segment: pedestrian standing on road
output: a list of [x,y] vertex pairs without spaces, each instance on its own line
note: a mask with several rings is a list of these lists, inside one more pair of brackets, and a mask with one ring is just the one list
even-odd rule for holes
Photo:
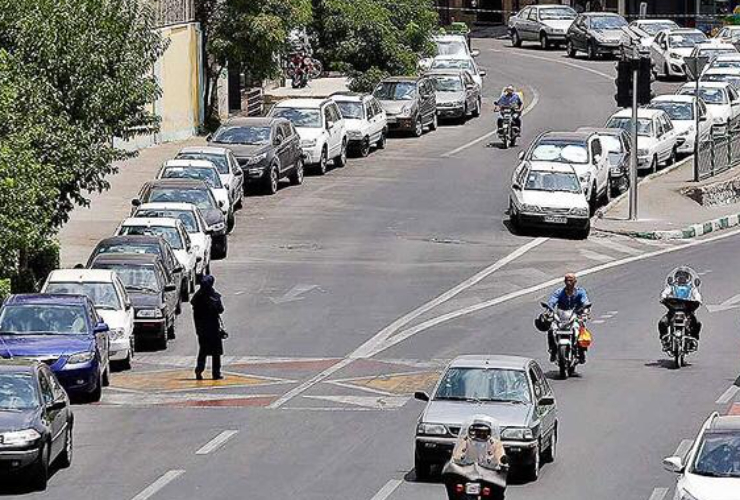
[[221,356],[223,352],[223,340],[220,315],[225,311],[220,295],[214,288],[215,278],[211,275],[205,275],[201,280],[200,288],[196,292],[191,299],[191,303],[199,348],[195,373],[197,380],[203,380],[202,374],[205,369],[208,355],[212,357],[212,375],[214,380],[224,379],[221,373]]

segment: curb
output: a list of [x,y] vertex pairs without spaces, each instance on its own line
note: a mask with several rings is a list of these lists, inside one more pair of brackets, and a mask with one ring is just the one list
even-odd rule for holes
[[676,230],[652,231],[631,231],[609,230],[594,228],[598,231],[603,233],[618,234],[637,238],[655,240],[665,240],[688,239],[696,238],[711,233],[716,232],[735,227],[740,226],[740,214],[729,215],[701,223],[694,224],[682,229]]

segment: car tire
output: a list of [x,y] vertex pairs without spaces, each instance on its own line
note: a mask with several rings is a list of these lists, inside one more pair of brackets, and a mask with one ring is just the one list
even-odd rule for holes
[[103,373],[102,386],[106,387],[110,386],[110,362],[109,360],[109,365]]
[[575,235],[576,239],[585,240],[589,238],[591,227],[589,222],[585,228],[580,230],[576,231]]
[[595,183],[591,189],[591,195],[589,201],[589,212],[592,217],[596,211],[598,207],[598,200],[599,202],[597,187]]
[[597,58],[598,54],[595,43],[592,39],[591,41],[588,42],[587,47],[587,56],[589,60],[594,60]]
[[618,182],[614,183],[610,178],[609,184],[610,194],[610,198],[613,199],[619,196],[622,192],[622,188],[623,182],[621,179]]
[[297,160],[294,168],[289,177],[289,179],[292,185],[302,185],[304,178],[304,167],[303,158]]
[[155,342],[155,350],[166,350],[168,342],[170,329],[169,325],[163,325],[158,337]]
[[542,452],[542,461],[546,463],[551,463],[555,461],[557,456],[557,441],[558,439],[557,422],[550,437],[548,448]]
[[73,428],[71,422],[67,427],[65,434],[65,444],[64,448],[57,458],[57,463],[60,468],[68,468],[72,465],[74,444],[73,439]]
[[657,153],[653,158],[650,168],[651,173],[656,173],[658,170],[658,160]]
[[667,62],[665,62],[664,65],[663,70],[664,74],[664,78],[669,79],[670,77],[670,72],[669,67]]
[[265,179],[264,189],[266,194],[270,195],[274,195],[278,192],[279,180],[280,176],[279,171],[277,164],[272,164]]
[[377,148],[380,149],[385,149],[387,145],[387,130],[382,130],[380,138],[377,143]]
[[333,163],[334,168],[342,168],[346,166],[347,162],[347,143],[346,139],[344,139],[341,147],[340,154],[334,158]]
[[48,443],[44,443],[42,447],[41,452],[37,460],[29,470],[29,475],[31,486],[35,491],[46,491],[48,484],[50,464],[50,447]]
[[[240,195],[234,204],[234,208],[238,210],[241,210],[243,207],[243,199],[241,195]],[[244,190],[242,188],[241,192],[243,193]]]
[[232,232],[235,226],[235,218],[233,210],[230,210],[226,217],[227,219],[227,234]]
[[318,175],[322,176],[326,174],[327,170],[328,156],[328,152],[326,146],[324,146],[317,167],[317,171]]
[[102,373],[95,388],[88,396],[88,402],[94,403],[100,401],[102,397],[102,389],[103,385],[102,380]]
[[417,481],[425,481],[429,479],[431,475],[431,464],[425,461],[417,454],[415,454],[415,476]]
[[133,343],[129,349],[129,350],[128,354],[126,358],[120,362],[120,369],[123,370],[131,370],[132,366],[133,352]]
[[173,340],[176,338],[175,327],[175,318],[171,318],[173,319],[167,327],[166,332],[166,339],[169,340]]
[[414,137],[421,137],[423,134],[423,123],[420,115],[415,121],[415,123],[413,133]]
[[549,39],[546,33],[542,32],[540,35],[539,39],[540,43],[540,46],[542,50],[547,50],[550,48],[550,44]]
[[566,47],[567,56],[571,58],[575,58],[577,55],[577,51],[573,43],[570,39],[568,39]]
[[430,131],[432,131],[437,130],[438,126],[438,118],[435,110],[432,121],[429,126]]
[[528,464],[525,469],[524,473],[527,481],[533,482],[537,481],[539,477],[540,465],[541,464],[540,451],[541,447],[539,443],[538,443],[533,452],[532,463]]
[[517,31],[518,30],[512,30],[511,36],[512,44],[515,47],[521,47],[522,45],[522,41]]
[[181,302],[189,302],[189,280],[186,280],[184,278],[181,284],[180,297]]
[[358,148],[358,153],[360,157],[364,158],[368,156],[370,152],[371,145],[370,144],[370,139],[369,137],[365,137],[361,143]]
[[472,112],[472,117],[478,118],[481,114],[481,106],[482,108],[481,102],[481,98],[479,97],[476,102],[476,105]]

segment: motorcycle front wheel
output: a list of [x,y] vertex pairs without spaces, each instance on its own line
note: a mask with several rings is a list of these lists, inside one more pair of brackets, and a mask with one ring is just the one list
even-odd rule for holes
[[567,360],[568,358],[568,350],[567,346],[560,346],[559,351],[558,359],[559,371],[561,379],[566,380],[569,375],[569,365]]

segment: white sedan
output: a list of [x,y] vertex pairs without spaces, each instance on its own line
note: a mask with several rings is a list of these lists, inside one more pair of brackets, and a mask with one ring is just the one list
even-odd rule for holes
[[482,78],[486,76],[486,70],[479,68],[472,57],[464,57],[459,55],[457,56],[439,56],[435,57],[429,69],[434,70],[450,69],[451,70],[465,70],[469,72],[477,85],[481,88],[483,87]]
[[[698,92],[700,97],[706,104],[713,120],[714,131],[719,134],[725,134],[737,121],[740,116],[740,96],[734,86],[725,82],[700,82]],[[678,93],[681,95],[696,95],[696,85],[693,81],[682,86]]]
[[691,57],[707,57],[710,61],[719,55],[732,54],[737,54],[738,52],[737,48],[731,44],[712,40],[702,43],[696,45],[692,51]]
[[740,68],[709,68],[704,70],[700,78],[700,82],[726,82],[732,84],[736,90],[740,90]]
[[[638,152],[638,169],[647,169],[655,173],[660,164],[670,164],[675,161],[679,142],[679,136],[673,125],[671,120],[665,112],[659,109],[639,108],[638,113],[638,142],[637,146]],[[622,128],[632,134],[632,109],[624,109],[611,116],[606,124],[606,128]]]
[[[682,95],[663,95],[653,98],[648,108],[663,110],[670,118],[682,143],[678,145],[677,152],[682,153],[693,153],[696,139],[695,100],[694,96]],[[711,138],[712,123],[711,118],[708,114],[707,106],[700,97],[698,101],[699,119],[699,136],[701,143]]]

